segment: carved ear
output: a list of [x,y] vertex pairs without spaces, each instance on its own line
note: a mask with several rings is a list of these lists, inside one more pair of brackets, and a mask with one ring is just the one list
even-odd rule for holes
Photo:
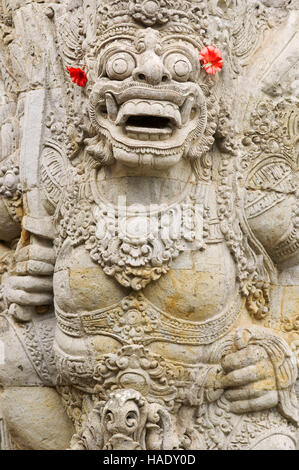
[[212,174],[212,156],[211,151],[214,141],[214,136],[217,126],[219,107],[216,101],[214,94],[209,91],[207,98],[207,107],[202,102],[202,107],[201,116],[196,130],[189,146],[186,150],[186,157],[190,159],[191,165],[194,173],[197,178],[206,181],[210,181]]

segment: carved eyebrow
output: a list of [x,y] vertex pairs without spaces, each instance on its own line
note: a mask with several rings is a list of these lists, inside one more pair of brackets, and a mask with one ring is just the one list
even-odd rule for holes
[[[162,47],[163,53],[162,51],[162,56],[163,56],[167,55],[168,51],[170,54],[171,52],[175,53],[176,52],[184,54],[190,61],[194,62],[197,58],[198,53],[198,49],[194,48],[193,47],[190,51],[190,47],[186,44],[171,43],[169,44],[164,44]],[[175,51],[173,47],[173,46],[175,45]]]
[[137,52],[133,42],[132,40],[130,44],[123,42],[122,44],[118,42],[117,44],[112,44],[112,43],[106,46],[106,48],[99,51],[99,59],[98,63],[101,64],[107,60],[108,56],[116,52],[122,52],[135,53]]
[[125,44],[127,43],[120,44],[119,42],[116,44],[112,44],[104,50],[100,52],[101,57],[107,56],[109,53],[118,52],[125,52],[128,50],[130,51],[128,52],[136,51],[134,44]]
[[182,36],[177,34],[170,34],[172,35],[167,35],[161,38],[161,43],[163,46],[165,42],[169,42],[174,43],[178,46],[180,45],[184,45],[186,47],[190,47],[190,45],[194,47],[196,50],[204,48],[203,44],[201,44],[195,39],[191,37]]
[[113,46],[113,42],[114,44],[116,40],[117,42],[118,40],[118,44],[124,43],[124,44],[128,42],[134,44],[135,38],[135,36],[129,35],[123,35],[125,36],[117,37],[117,36],[106,39],[100,46],[98,49],[98,53],[103,53],[103,55],[108,48],[109,50],[110,45]]

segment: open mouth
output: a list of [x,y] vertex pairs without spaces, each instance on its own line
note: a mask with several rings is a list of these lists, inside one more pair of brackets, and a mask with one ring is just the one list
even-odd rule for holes
[[[119,93],[112,91],[101,92],[102,96],[95,100],[95,116],[98,123],[105,128],[110,130],[111,135],[119,141],[133,146],[137,144],[145,146],[147,141],[154,142],[153,146],[158,148],[162,145],[165,148],[169,148],[174,145],[181,145],[189,133],[196,128],[199,116],[204,118],[205,113],[198,98],[192,93],[179,95],[177,92],[156,90],[130,89]],[[134,97],[134,90],[136,95],[140,97]]]
[[173,128],[171,122],[169,118],[154,116],[149,116],[136,115],[128,117],[128,118],[125,124],[125,130],[128,137],[133,139],[146,140],[156,141],[157,140],[165,140],[173,133]]
[[190,117],[191,112],[194,105],[194,99],[192,96],[187,98],[181,108],[176,104],[169,101],[159,101],[139,99],[132,99],[124,103],[119,106],[111,92],[105,95],[106,101],[105,112],[111,122],[118,126],[122,127],[124,134],[131,139],[158,141],[159,140],[166,140],[173,135],[176,130],[181,128]]
[[[115,124],[122,127],[124,134],[128,137],[132,139],[157,141],[158,140],[165,140],[172,136],[176,129],[182,127],[182,120],[180,111],[178,106],[168,101],[160,101],[131,99],[121,105],[117,113]],[[110,97],[107,101],[107,108],[110,119],[114,117],[111,114],[112,109],[110,109],[111,103]]]

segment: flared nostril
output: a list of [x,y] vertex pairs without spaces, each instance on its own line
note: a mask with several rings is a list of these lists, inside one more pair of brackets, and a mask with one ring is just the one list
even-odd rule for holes
[[163,70],[163,67],[158,67],[152,60],[151,65],[147,63],[144,67],[136,69],[133,74],[133,79],[139,82],[146,83],[150,85],[158,85],[161,83],[167,83],[171,80],[171,76],[166,72],[168,71]]

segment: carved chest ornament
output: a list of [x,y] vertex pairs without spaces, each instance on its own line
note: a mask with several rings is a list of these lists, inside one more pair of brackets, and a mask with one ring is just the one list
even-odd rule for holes
[[137,291],[143,288],[149,283],[168,271],[170,262],[178,257],[181,252],[188,250],[204,250],[208,231],[207,222],[208,210],[206,205],[208,184],[187,184],[185,189],[177,199],[168,205],[154,205],[147,207],[137,204],[126,207],[124,198],[120,198],[118,206],[113,205],[107,201],[101,192],[97,183],[92,182],[91,186],[93,196],[88,200],[80,200],[77,196],[79,192],[78,187],[68,198],[62,209],[64,216],[60,223],[60,239],[58,245],[62,244],[64,239],[69,237],[73,246],[77,246],[84,243],[92,259],[99,264],[107,275],[112,276],[121,284],[126,287],[130,287]]

